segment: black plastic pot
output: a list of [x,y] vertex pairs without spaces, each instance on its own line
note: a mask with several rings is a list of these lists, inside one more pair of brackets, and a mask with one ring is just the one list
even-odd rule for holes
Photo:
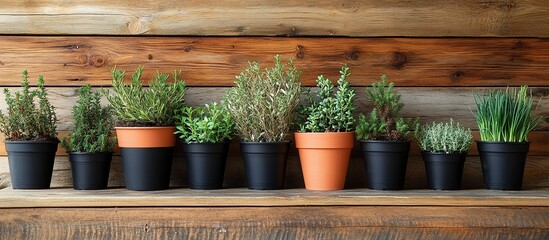
[[406,171],[410,146],[410,142],[406,141],[360,141],[361,146],[364,156],[366,173],[367,173],[368,188],[378,190],[399,190],[403,189],[404,185]]
[[286,168],[287,156],[290,142],[267,143],[241,142],[241,151],[245,165],[246,176],[249,189],[260,190],[270,190],[283,189]]
[[182,146],[185,154],[187,165],[187,172],[189,183],[191,189],[218,189],[222,188],[226,162],[227,155],[229,148],[229,142],[223,143],[192,143],[188,144],[184,143]]
[[107,188],[112,157],[112,153],[99,153],[77,152],[68,152],[69,160],[71,164],[73,183],[73,188],[76,190],[95,190]]
[[132,190],[146,191],[157,190],[163,190],[169,188],[173,151],[173,147],[161,147],[159,148],[121,148],[121,157],[123,168],[125,185],[127,189]]
[[422,152],[424,162],[427,176],[428,185],[430,189],[441,190],[459,190],[461,187],[462,176],[464,164],[467,154],[468,153],[444,153],[426,152]]
[[58,141],[52,142],[18,141],[6,141],[5,144],[8,157],[11,179],[12,187],[15,189],[46,189],[50,187],[55,157],[58,145]]
[[493,142],[477,141],[477,146],[480,156],[484,180],[486,188],[500,190],[520,190],[522,187],[522,182],[525,163],[530,143],[528,142]]

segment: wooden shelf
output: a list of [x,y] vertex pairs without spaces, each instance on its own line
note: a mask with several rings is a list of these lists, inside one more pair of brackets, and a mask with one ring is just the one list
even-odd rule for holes
[[422,190],[378,191],[366,189],[354,189],[338,191],[310,191],[303,189],[296,189],[269,191],[258,191],[241,188],[216,190],[195,190],[179,188],[160,191],[140,192],[117,188],[93,191],[79,191],[68,188],[57,188],[45,190],[16,190],[8,188],[0,190],[0,208],[53,207],[222,207],[265,206],[470,206],[500,206],[549,207],[549,188],[543,188],[519,191],[504,191],[477,189],[473,190],[447,191]]

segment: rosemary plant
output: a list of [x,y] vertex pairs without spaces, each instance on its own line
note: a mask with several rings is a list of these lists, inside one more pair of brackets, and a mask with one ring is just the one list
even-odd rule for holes
[[154,77],[153,81],[149,81],[149,87],[145,88],[141,80],[143,67],[139,67],[131,77],[131,83],[128,85],[124,83],[125,72],[114,68],[111,70],[112,74],[112,83],[114,94],[109,94],[106,90],[104,93],[114,110],[118,119],[116,125],[121,127],[158,126],[174,126],[176,119],[176,111],[182,109],[184,105],[185,82],[179,80],[180,71],[173,72],[173,83],[168,82],[170,74],[157,73]]
[[528,142],[528,133],[534,129],[541,120],[542,116],[537,115],[532,112],[533,101],[531,92],[528,93],[528,86],[521,86],[519,91],[515,88],[507,88],[506,91],[494,90],[485,95],[476,94],[474,95],[477,111],[474,115],[479,128],[481,139],[482,141],[505,142]]
[[459,124],[450,119],[450,122],[442,123],[434,123],[422,125],[419,130],[415,132],[418,143],[422,151],[432,152],[453,153],[466,153],[469,149],[473,138],[470,129],[466,129]]
[[[22,73],[22,91],[13,94],[7,89],[4,90],[6,105],[7,103],[7,110],[5,114],[0,111],[0,131],[4,134],[7,141],[58,141],[56,129],[57,119],[54,106],[52,106],[47,97],[47,92],[44,86],[44,80],[41,74],[38,78],[37,90],[30,90],[30,85],[28,79],[28,74],[25,69]],[[36,103],[35,98],[38,100]]]
[[359,122],[357,126],[357,138],[360,140],[372,140],[395,141],[409,141],[411,138],[411,130],[416,130],[419,126],[419,119],[403,118],[399,116],[401,110],[403,105],[400,101],[400,95],[393,89],[394,83],[387,83],[387,75],[381,75],[381,82],[373,83],[371,88],[367,88],[367,93],[375,108],[370,113],[369,118],[362,114],[359,117]]
[[68,136],[63,138],[61,144],[68,152],[86,152],[91,153],[112,152],[116,144],[116,138],[112,133],[113,126],[114,122],[111,107],[101,105],[101,96],[99,92],[93,92],[90,85],[86,84],[78,90],[78,94],[79,98],[74,106],[72,110],[72,116],[74,125],[74,129]]
[[235,128],[242,141],[249,142],[280,142],[287,141],[289,136],[290,126],[295,114],[295,110],[298,104],[301,91],[301,85],[298,79],[301,73],[296,68],[293,63],[293,59],[289,59],[288,68],[281,61],[281,57],[277,54],[275,57],[274,67],[263,71],[258,62],[250,62],[248,67],[239,74],[236,78],[236,86],[228,90],[224,99],[224,103],[228,111],[235,122]]
[[335,87],[331,81],[323,76],[318,76],[317,81],[317,86],[319,89],[316,95],[319,101],[316,101],[311,94],[307,94],[308,102],[300,111],[301,122],[300,127],[300,132],[346,132],[353,131],[355,120],[353,114],[355,107],[354,103],[355,93],[347,79],[350,75],[348,66],[343,66],[340,71],[340,77],[337,82],[338,84],[336,92],[333,91]]
[[179,130],[175,134],[180,134],[180,138],[183,139],[187,143],[217,143],[230,141],[233,133],[234,123],[229,113],[223,107],[216,103],[207,104],[203,107],[191,108],[193,107],[187,107],[183,108],[178,116],[178,123],[175,127]]

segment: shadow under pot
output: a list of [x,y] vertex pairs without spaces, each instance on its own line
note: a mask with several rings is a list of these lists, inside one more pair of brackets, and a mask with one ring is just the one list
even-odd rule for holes
[[530,144],[529,142],[495,142],[477,141],[477,146],[480,156],[485,186],[488,189],[503,190],[521,190],[522,186],[522,182],[525,164]]
[[368,184],[368,188],[376,190],[402,190],[404,186],[410,143],[409,141],[360,141],[361,147],[363,153]]
[[120,149],[122,166],[126,188],[130,190],[148,191],[155,190],[161,190],[169,188],[173,151],[176,142],[175,127],[115,127],[116,132]]
[[182,146],[185,155],[187,167],[187,173],[189,184],[191,189],[221,189],[223,185],[224,174],[225,170],[227,156],[229,149],[229,142],[224,142],[222,143],[183,143]]
[[439,190],[460,190],[461,185],[464,163],[466,159],[467,153],[451,153],[429,152],[424,151],[422,154],[425,165],[428,185],[430,189]]
[[248,188],[255,190],[273,190],[282,189],[284,185],[285,174],[289,147],[289,142],[241,142],[240,147],[245,166],[246,175]]
[[108,184],[109,175],[112,156],[112,152],[104,153],[73,152],[69,152],[68,155],[72,170],[73,188],[76,190],[93,190],[106,189]]
[[5,141],[6,150],[8,155],[8,159],[11,178],[11,182],[13,189],[45,189],[50,188],[56,151],[58,147],[58,141],[37,142],[35,141]]

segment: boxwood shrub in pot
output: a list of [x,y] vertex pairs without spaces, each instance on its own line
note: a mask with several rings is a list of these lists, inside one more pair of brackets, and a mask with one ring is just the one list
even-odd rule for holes
[[68,153],[72,171],[73,188],[79,190],[89,190],[104,189],[107,187],[113,150],[116,144],[116,138],[112,132],[114,123],[111,106],[101,106],[101,93],[92,91],[90,84],[87,84],[78,90],[78,99],[72,110],[72,116],[74,127],[73,131],[66,137],[63,138],[61,142],[62,147],[66,149]]
[[228,90],[224,99],[224,103],[235,123],[235,129],[241,140],[240,147],[245,165],[248,188],[262,190],[283,188],[289,144],[289,136],[290,128],[301,93],[301,85],[299,81],[300,72],[295,67],[291,59],[287,65],[282,63],[281,58],[278,54],[275,58],[274,67],[265,69],[261,69],[259,62],[250,62],[248,67],[236,77],[235,86]]
[[113,94],[105,90],[104,93],[114,110],[117,119],[115,128],[120,149],[126,188],[132,190],[161,190],[169,187],[173,151],[176,141],[175,130],[176,112],[184,107],[185,82],[178,79],[180,71],[173,72],[173,82],[169,82],[170,74],[157,73],[149,83],[149,87],[144,87],[141,79],[143,68],[139,67],[131,76],[131,83],[124,84],[125,72],[114,68],[112,70],[112,78]]
[[406,171],[410,146],[410,141],[412,137],[410,130],[416,130],[419,126],[419,119],[413,119],[400,117],[400,111],[404,105],[400,101],[400,96],[394,89],[394,83],[387,83],[387,75],[381,75],[381,82],[373,83],[371,88],[366,89],[370,101],[373,102],[374,108],[367,117],[362,113],[359,117],[359,122],[356,129],[357,137],[360,142],[364,157],[368,183],[368,188],[379,190],[398,190],[403,189],[404,185]]
[[454,123],[451,118],[450,122],[442,123],[434,123],[422,125],[419,130],[415,132],[416,138],[421,149],[426,171],[429,188],[437,190],[457,190],[461,188],[461,183],[464,163],[473,138],[470,129],[466,129],[458,123]]
[[57,137],[56,126],[57,120],[54,108],[48,100],[43,77],[39,75],[38,80],[37,88],[31,91],[27,71],[22,72],[22,91],[13,93],[6,89],[4,91],[7,108],[5,112],[0,111],[0,131],[5,135],[5,144],[8,157],[12,187],[15,189],[45,189],[50,187],[55,157],[59,141]]
[[321,75],[317,79],[317,84],[318,90],[315,97],[308,93],[308,103],[300,110],[300,131],[295,134],[296,146],[298,150],[302,168],[306,189],[313,190],[338,190],[344,188],[348,165],[351,152],[354,145],[354,130],[355,120],[353,114],[355,108],[354,103],[355,93],[347,79],[350,75],[348,66],[343,66],[340,71],[341,75],[337,82],[337,90],[334,92],[335,85],[328,79]]
[[218,189],[222,188],[226,161],[230,141],[233,135],[234,122],[228,112],[220,105],[216,103],[211,104],[207,104],[203,107],[186,107],[182,109],[177,118],[178,120],[176,127],[178,131],[176,132],[183,141],[183,149],[185,154],[187,167],[187,174],[189,181],[190,189]]
[[504,91],[500,90],[496,90],[490,91],[486,94],[474,94],[477,111],[473,113],[479,128],[481,141],[477,141],[477,146],[480,156],[484,179],[486,188],[490,189],[507,190],[520,190],[522,187],[522,181],[525,163],[529,149],[528,133],[535,128],[542,118],[542,117],[533,113],[532,108],[534,102],[527,86],[522,86],[518,92],[516,88],[508,88]]

